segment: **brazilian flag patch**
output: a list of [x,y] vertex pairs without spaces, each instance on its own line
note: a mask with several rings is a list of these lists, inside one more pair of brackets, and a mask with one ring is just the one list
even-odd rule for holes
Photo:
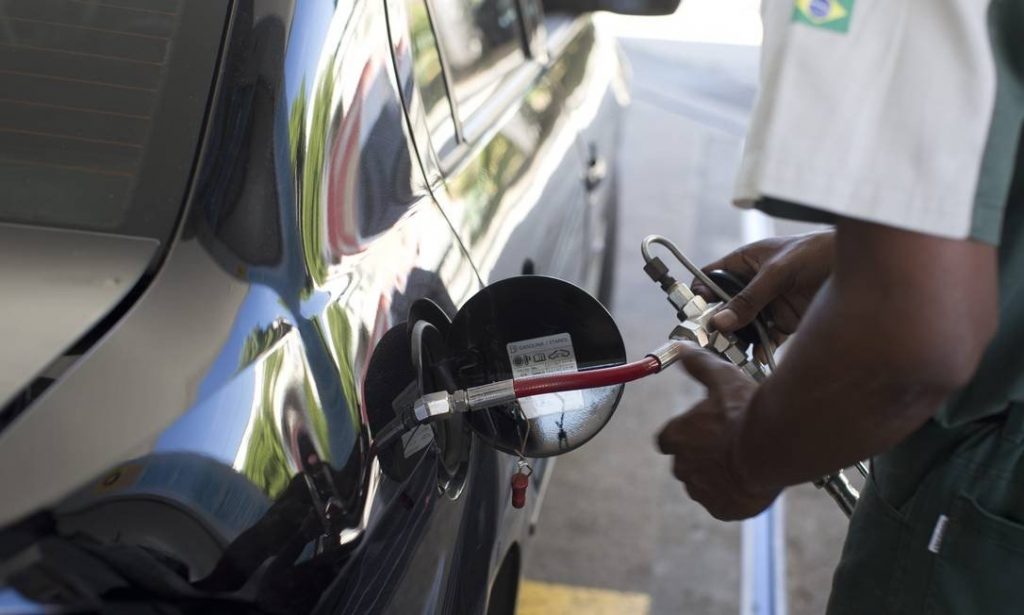
[[852,15],[854,0],[795,0],[795,7],[793,17],[793,22],[801,22],[819,28],[842,33],[848,32]]

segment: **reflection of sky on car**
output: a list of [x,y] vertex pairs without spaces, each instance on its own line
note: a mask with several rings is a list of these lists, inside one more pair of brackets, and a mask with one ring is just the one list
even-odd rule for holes
[[[380,337],[413,298],[428,294],[462,304],[479,282],[447,223],[419,181],[419,164],[409,157],[400,102],[389,78],[390,62],[382,14],[337,8],[327,0],[304,1],[282,49],[277,14],[255,16],[257,43],[267,42],[266,63],[247,76],[257,84],[252,106],[237,104],[225,115],[233,122],[221,137],[229,140],[256,125],[260,139],[233,141],[237,172],[253,177],[258,169],[244,158],[252,147],[270,178],[239,198],[231,190],[213,191],[197,241],[183,241],[162,275],[178,283],[194,313],[173,306],[174,319],[187,313],[180,331],[157,339],[133,358],[139,367],[146,351],[189,349],[191,356],[163,370],[153,369],[143,402],[126,406],[136,419],[123,437],[99,451],[97,465],[130,457],[140,479],[131,483],[119,469],[103,476],[119,489],[92,496],[114,500],[126,495],[146,504],[157,498],[199,526],[214,518],[230,531],[216,532],[226,542],[259,519],[276,528],[282,517],[264,514],[270,501],[285,502],[285,512],[324,511],[323,499],[336,493],[345,517],[332,513],[329,533],[339,531],[341,543],[364,532],[371,512],[385,524],[361,556],[360,584],[372,591],[400,582],[390,571],[404,569],[407,553],[396,553],[391,543],[410,553],[436,538],[421,535],[435,511],[437,480],[432,469],[402,487],[407,501],[427,504],[410,513],[374,496],[381,473],[368,457],[357,398],[368,356]],[[181,277],[181,254],[201,261],[199,271],[225,287],[226,300],[202,276]],[[232,225],[231,216],[263,204],[270,206],[256,225]],[[194,553],[182,532],[169,531],[168,543]],[[283,558],[274,562],[273,576],[292,572]],[[146,515],[133,516],[140,528],[158,522]],[[328,170],[338,170],[336,184],[326,182]],[[347,596],[357,612],[362,595]],[[77,465],[78,474],[93,473],[87,464]],[[377,565],[377,553],[387,554],[387,565]],[[284,61],[283,84],[276,84]]]
[[285,57],[285,71],[284,75],[286,99],[289,107],[298,95],[305,79],[307,89],[314,83],[313,76],[305,74],[305,69],[310,66],[315,66],[322,53],[322,43],[335,16],[335,2],[328,0],[304,0],[303,10],[296,14],[304,19],[294,19],[291,25],[291,32]]
[[199,453],[229,465],[233,465],[251,415],[248,410],[252,404],[252,398],[247,401],[239,398],[239,392],[244,390],[254,395],[256,384],[256,371],[250,367],[239,374],[232,386],[224,388],[201,402],[161,434],[154,448],[155,452],[189,451]]
[[28,601],[13,589],[4,589],[0,591],[0,612],[5,613],[28,613],[38,608],[38,603]]
[[[380,296],[378,288],[405,287],[401,263],[417,261],[423,246],[411,239],[416,224],[406,215],[416,196],[411,189],[386,191],[386,203],[375,197],[370,214],[388,213],[390,218],[362,220],[369,213],[356,206],[371,187],[361,170],[366,163],[387,167],[388,177],[408,175],[409,162],[388,150],[383,157],[362,158],[360,148],[377,135],[382,142],[402,143],[378,134],[378,128],[401,132],[401,124],[392,117],[398,108],[379,49],[368,47],[354,51],[355,68],[363,64],[358,81],[336,80],[335,54],[326,59],[309,57],[312,43],[297,38],[315,39],[316,47],[342,31],[330,3],[320,3],[312,18],[296,22],[286,53],[285,87],[291,110],[276,113],[274,147],[282,229],[302,228],[310,244],[300,244],[292,233],[283,233],[280,260],[268,266],[247,268],[243,273],[254,284],[239,309],[230,334],[199,385],[196,406],[158,438],[157,451],[188,450],[217,459],[240,470],[271,493],[283,488],[283,466],[294,470],[295,460],[281,449],[280,418],[273,412],[287,404],[278,398],[290,383],[320,390],[318,395],[306,395],[304,417],[326,459],[342,465],[355,445],[358,404],[355,393],[364,365],[345,362],[356,333],[339,308],[370,311],[365,318],[374,324],[370,342],[386,330],[390,319],[390,296]],[[282,374],[269,362],[299,339],[307,340],[308,363],[303,374]],[[348,272],[365,257],[366,242],[385,228],[394,230],[405,229],[390,237],[372,255],[380,263],[354,285]],[[296,149],[306,152],[300,177],[290,177]],[[343,382],[338,387],[331,352],[341,368]],[[339,120],[330,112],[336,105],[346,111]],[[300,183],[299,200],[288,185]],[[327,419],[317,397],[332,411]],[[328,161],[321,157],[330,149]]]
[[214,393],[216,389],[231,378],[241,368],[240,359],[246,340],[254,330],[267,330],[277,320],[288,315],[280,303],[280,296],[272,289],[266,286],[253,284],[234,319],[232,331],[198,388],[197,398],[202,399]]

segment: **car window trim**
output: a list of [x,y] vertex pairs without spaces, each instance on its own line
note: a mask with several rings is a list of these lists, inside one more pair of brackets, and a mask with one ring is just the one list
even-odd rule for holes
[[435,0],[424,0],[426,6],[428,18],[441,65],[442,75],[455,129],[455,148],[448,147],[450,141],[435,146],[435,154],[441,157],[441,152],[446,149],[454,152],[465,139],[462,119],[457,98],[454,93],[454,84],[451,77],[452,73],[446,51],[440,39],[434,17],[437,12]]
[[415,63],[416,55],[411,45],[412,29],[408,5],[410,0],[384,0],[384,11],[388,29],[391,61],[404,113],[416,145],[418,158],[428,184],[433,190],[442,182],[440,159],[458,145],[461,128],[455,113],[453,100],[450,94],[450,84],[443,63],[440,46],[433,23],[433,18],[428,0],[414,0],[422,2],[427,14],[427,21],[441,68],[445,102],[449,113],[447,120],[451,122],[451,130],[438,131],[431,127],[427,119],[421,84],[414,71],[410,71],[406,78],[411,81],[412,87],[407,91],[408,84],[403,78],[403,73],[399,68],[399,53],[395,41],[404,38],[410,41],[408,52],[411,63]]
[[[548,62],[545,21],[543,7],[540,0],[516,0],[515,3],[523,41],[524,52],[528,59],[533,59],[544,65]],[[527,4],[533,4],[536,8],[535,19],[529,19],[529,13],[527,9]]]

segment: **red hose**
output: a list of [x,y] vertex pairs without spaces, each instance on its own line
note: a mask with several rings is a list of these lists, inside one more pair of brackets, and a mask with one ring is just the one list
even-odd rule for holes
[[630,382],[657,373],[660,369],[660,362],[652,356],[648,356],[643,359],[623,365],[580,372],[573,372],[522,378],[513,381],[516,398],[521,398],[543,394],[574,390],[596,388]]

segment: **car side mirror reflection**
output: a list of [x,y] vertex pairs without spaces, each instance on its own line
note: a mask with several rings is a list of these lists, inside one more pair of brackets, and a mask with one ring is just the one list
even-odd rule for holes
[[[454,380],[461,389],[509,379],[622,365],[626,362],[626,352],[620,332],[612,317],[599,301],[573,284],[550,277],[530,275],[505,279],[488,286],[475,295],[458,311],[447,333],[448,364],[454,367]],[[624,386],[620,384],[598,388],[541,395],[467,414],[468,423],[484,442],[504,452],[527,457],[547,457],[562,454],[580,447],[596,435],[607,423],[618,405]]]
[[668,15],[673,13],[678,9],[681,0],[543,0],[544,9],[547,14],[558,14],[579,15],[599,11],[605,11],[625,15],[648,16]]

